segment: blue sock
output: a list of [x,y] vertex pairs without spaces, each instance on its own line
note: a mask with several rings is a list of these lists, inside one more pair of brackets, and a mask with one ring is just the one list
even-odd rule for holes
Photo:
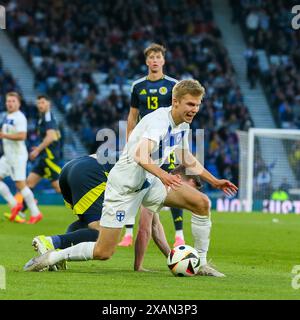
[[99,231],[93,229],[85,228],[86,229],[81,229],[61,235],[56,236],[52,237],[52,239],[58,237],[60,241],[60,243],[59,247],[54,247],[57,249],[64,249],[72,246],[82,242],[94,242],[98,239]]
[[181,209],[175,208],[171,208],[171,210],[173,218],[175,229],[176,231],[184,229],[183,228],[183,211]]
[[79,221],[81,220],[77,220],[75,221],[71,224],[69,226],[66,232],[67,233],[73,232],[80,229],[88,228],[88,224],[85,222]]
[[61,241],[60,236],[54,235],[56,236],[51,236],[52,242],[55,249],[57,249],[61,247]]

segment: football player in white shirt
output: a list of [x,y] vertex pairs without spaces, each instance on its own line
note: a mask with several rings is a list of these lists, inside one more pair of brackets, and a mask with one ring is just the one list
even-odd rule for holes
[[22,195],[30,211],[31,217],[39,217],[41,214],[36,204],[33,193],[26,184],[26,167],[28,158],[28,154],[25,142],[27,135],[27,120],[23,113],[19,110],[21,105],[21,98],[19,94],[15,92],[10,92],[6,94],[6,101],[7,115],[5,116],[0,134],[0,138],[3,142],[3,148],[4,154],[0,159],[0,193],[7,202],[11,209],[10,221],[14,221],[22,207],[22,204],[18,203],[10,191],[7,185],[2,180],[9,175],[15,183],[16,187]]
[[189,185],[178,176],[169,174],[160,168],[171,152],[175,150],[177,156],[184,166],[188,168],[191,174],[198,175],[217,189],[223,190],[226,195],[234,195],[237,191],[237,187],[228,180],[218,179],[209,173],[190,152],[187,137],[189,126],[199,109],[205,90],[197,80],[182,80],[175,85],[173,91],[172,106],[168,108],[160,108],[146,116],[140,121],[131,134],[121,157],[109,174],[105,194],[104,204],[100,224],[100,233],[97,242],[85,242],[60,251],[50,251],[38,257],[31,259],[24,267],[24,271],[38,271],[64,260],[75,261],[81,261],[94,259],[107,260],[112,256],[118,243],[123,226],[137,214],[138,209],[142,205],[154,212],[158,212],[164,206],[186,209],[192,212],[191,223],[195,249],[199,252],[201,266],[199,274],[220,277],[224,275],[207,264],[207,256],[211,226],[210,213],[210,201],[207,196]]

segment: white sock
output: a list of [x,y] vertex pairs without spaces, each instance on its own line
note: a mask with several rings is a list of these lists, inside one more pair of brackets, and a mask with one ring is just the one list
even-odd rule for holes
[[0,193],[3,198],[4,198],[10,207],[11,208],[13,208],[17,203],[16,199],[14,197],[10,191],[7,185],[2,181],[0,181]]
[[33,193],[32,192],[29,187],[26,186],[20,191],[30,211],[31,216],[35,217],[39,215],[40,212],[36,204]]
[[133,237],[133,227],[131,228],[126,228],[125,236],[128,236],[129,235]]
[[63,260],[74,261],[83,261],[92,260],[93,258],[93,253],[96,242],[83,242],[74,246],[58,251],[54,251],[49,254],[49,263],[52,265]]
[[210,217],[206,216],[201,216],[193,214],[192,215],[191,221],[192,227],[192,232],[194,239],[195,243],[194,246],[197,251],[198,251],[200,258],[200,264],[201,266],[207,264],[207,254],[209,246],[210,238],[211,222]]
[[176,232],[175,237],[179,237],[183,239],[184,239],[184,237],[183,230],[176,230]]

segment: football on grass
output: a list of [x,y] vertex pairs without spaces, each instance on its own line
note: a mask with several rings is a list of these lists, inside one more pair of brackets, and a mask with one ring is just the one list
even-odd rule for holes
[[193,247],[186,245],[181,245],[172,249],[168,256],[167,260],[167,264],[172,273],[176,276],[193,276],[197,274],[199,270],[200,264],[200,260],[199,256],[197,252]]

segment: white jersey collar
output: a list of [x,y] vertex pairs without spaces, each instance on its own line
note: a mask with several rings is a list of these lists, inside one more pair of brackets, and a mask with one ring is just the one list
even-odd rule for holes
[[172,128],[175,128],[179,126],[181,124],[177,125],[176,125],[174,121],[171,113],[172,109],[172,105],[171,107],[170,105],[168,115]]

